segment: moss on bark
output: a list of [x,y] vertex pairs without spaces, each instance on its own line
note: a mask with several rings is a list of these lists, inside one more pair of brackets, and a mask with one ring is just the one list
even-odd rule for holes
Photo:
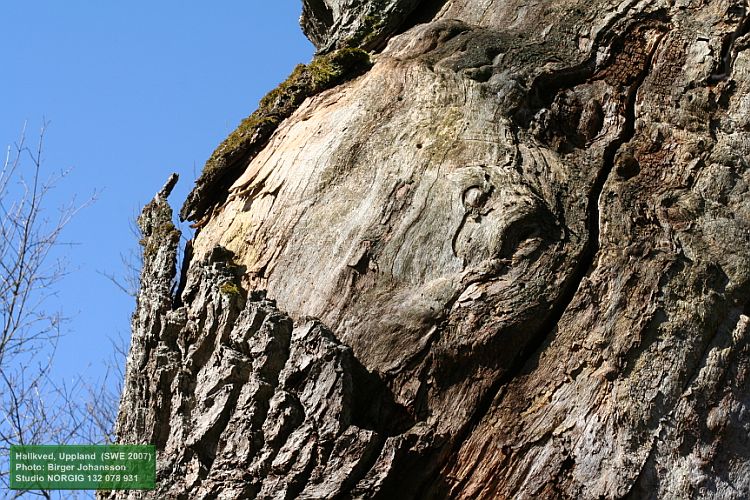
[[248,117],[221,143],[208,160],[193,190],[188,197],[180,213],[181,220],[198,221],[206,215],[211,207],[225,200],[227,190],[240,174],[244,164],[260,151],[281,122],[288,117],[308,98],[342,83],[367,71],[372,65],[369,53],[357,48],[344,48],[328,54],[317,56],[307,65],[299,64],[287,79],[261,99],[258,109]]

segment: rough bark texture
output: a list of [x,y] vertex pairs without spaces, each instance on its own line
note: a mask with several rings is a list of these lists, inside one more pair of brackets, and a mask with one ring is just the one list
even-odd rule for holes
[[357,46],[367,49],[374,49],[383,46],[390,35],[399,29],[421,2],[416,0],[303,0],[303,11],[300,24],[310,40],[319,48],[319,52],[326,52],[334,48]]
[[[750,497],[750,169],[750,26],[746,2],[731,0],[548,0],[356,1],[305,0],[302,25],[323,51],[344,46],[385,47],[366,74],[306,99],[241,166],[197,235],[176,299],[170,291],[177,241],[154,234],[172,215],[161,194],[144,210],[146,258],[118,430],[122,442],[154,442],[160,451],[158,491],[130,496],[205,498],[742,498]],[[374,10],[385,20],[370,38],[363,34]]]

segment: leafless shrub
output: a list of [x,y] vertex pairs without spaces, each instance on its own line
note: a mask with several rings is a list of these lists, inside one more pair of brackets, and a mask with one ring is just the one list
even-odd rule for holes
[[[112,403],[91,398],[102,394],[85,385],[81,377],[72,383],[53,379],[51,374],[52,362],[65,319],[60,312],[50,306],[50,298],[56,294],[56,285],[66,274],[65,261],[55,256],[55,250],[63,244],[60,239],[62,231],[80,209],[89,203],[78,204],[75,200],[53,212],[48,205],[51,192],[68,173],[46,174],[43,168],[43,149],[47,123],[43,124],[34,147],[27,145],[25,125],[18,142],[7,148],[0,175],[0,484],[8,492],[9,480],[8,461],[10,445],[91,443],[106,441],[111,434],[111,424],[104,419],[93,419],[91,407]],[[52,499],[52,492],[39,491],[26,493]]]

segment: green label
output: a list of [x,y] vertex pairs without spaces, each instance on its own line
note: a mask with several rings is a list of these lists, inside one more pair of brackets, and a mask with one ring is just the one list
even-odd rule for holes
[[156,456],[155,445],[71,445],[49,446],[20,446],[12,445],[10,451],[10,488],[14,490],[126,490],[131,489],[146,490],[155,489]]

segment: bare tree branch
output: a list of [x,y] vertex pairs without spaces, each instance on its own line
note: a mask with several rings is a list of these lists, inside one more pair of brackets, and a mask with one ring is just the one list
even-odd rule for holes
[[[101,387],[85,382],[82,374],[72,381],[59,380],[51,375],[52,362],[65,319],[60,312],[50,307],[50,298],[56,294],[56,285],[66,274],[64,262],[53,258],[52,251],[64,244],[60,239],[63,230],[76,213],[95,199],[79,205],[73,200],[55,213],[49,213],[49,194],[69,172],[46,175],[43,168],[44,141],[48,123],[44,121],[34,147],[27,144],[25,123],[17,142],[7,148],[0,172],[0,483],[7,492],[9,484],[9,453],[11,445],[37,444],[103,443],[112,441],[112,431],[119,394],[100,389],[111,384],[109,371],[101,382]],[[12,492],[13,497],[29,494],[52,499],[53,493],[45,491],[30,492]],[[54,497],[91,497],[90,493],[54,493]]]

